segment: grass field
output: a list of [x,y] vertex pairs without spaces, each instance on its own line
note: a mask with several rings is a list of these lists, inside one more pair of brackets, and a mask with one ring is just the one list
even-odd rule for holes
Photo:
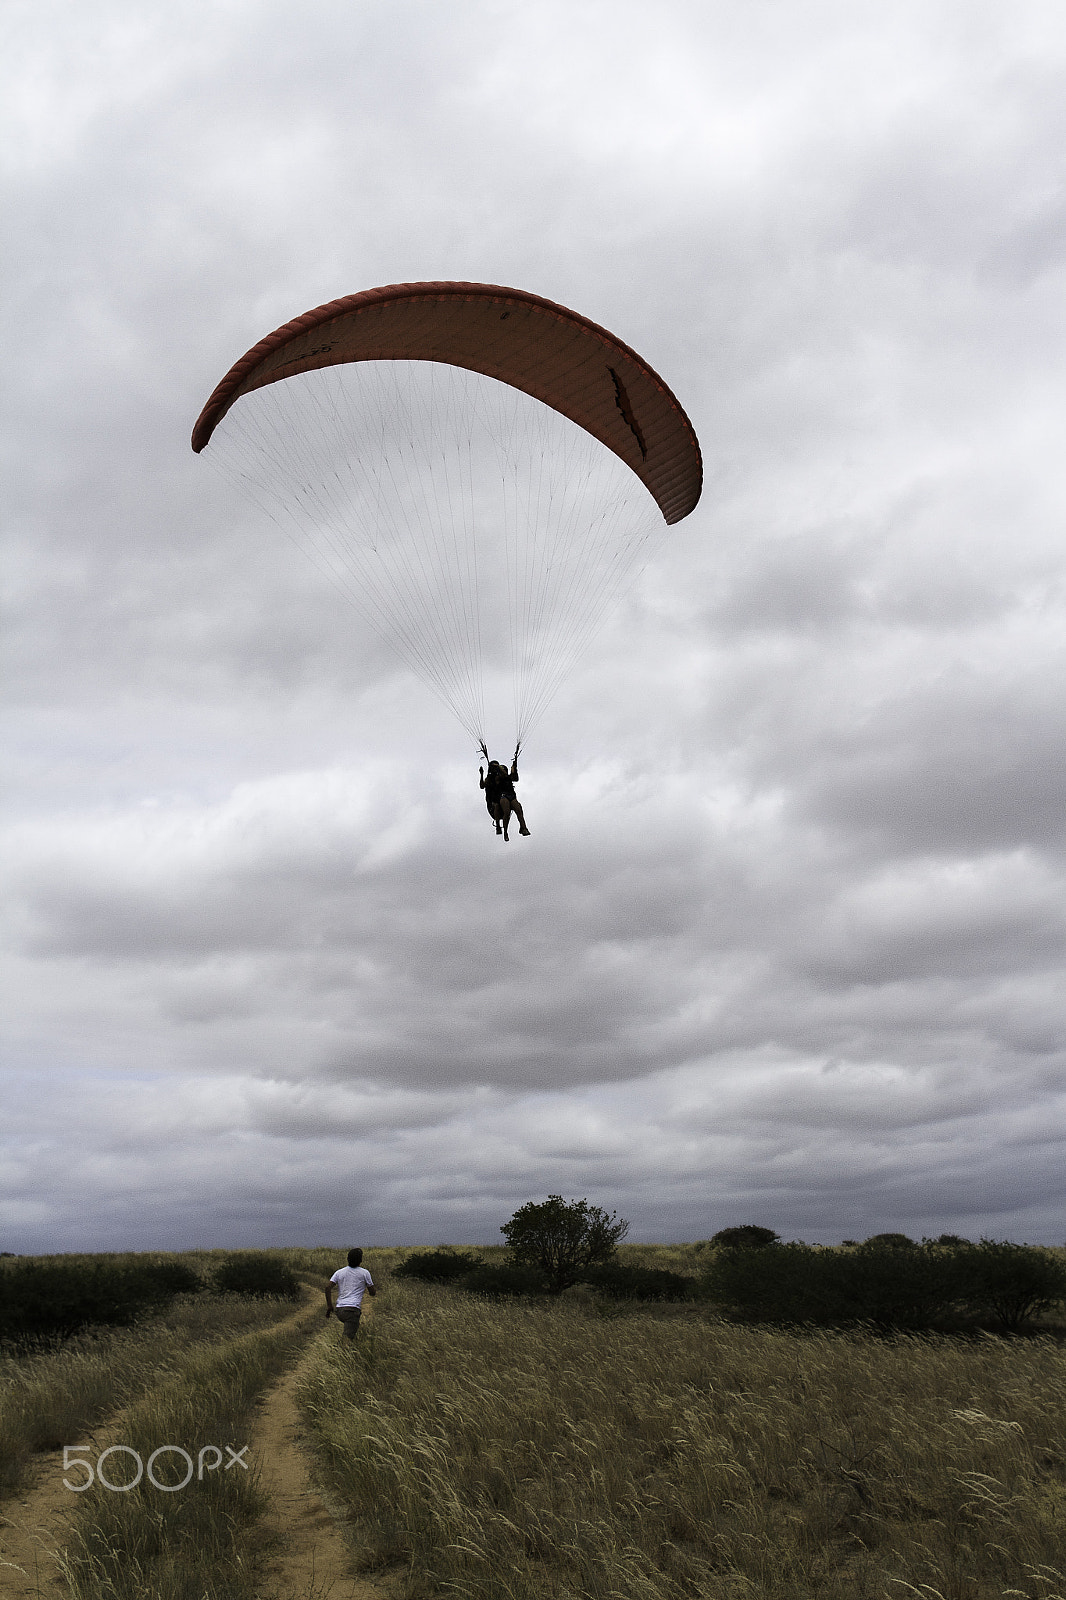
[[936,1600],[992,1600],[1008,1593],[1047,1600],[1066,1594],[1066,1353],[1052,1337],[1007,1341],[775,1332],[724,1325],[701,1308],[673,1307],[611,1314],[579,1291],[539,1306],[477,1302],[431,1286],[396,1282],[377,1301],[373,1334],[354,1353],[335,1343],[321,1343],[302,1392],[330,1485],[353,1515],[366,1568],[406,1563],[413,1595],[460,1594],[475,1600],[672,1600],[687,1596],[850,1599],[917,1594]]
[[75,1338],[58,1347],[22,1357],[0,1356],[0,1498],[24,1488],[34,1453],[62,1447],[99,1420],[154,1389],[164,1374],[172,1374],[207,1348],[230,1342],[245,1333],[268,1328],[292,1310],[283,1303],[230,1297],[183,1297],[165,1312],[132,1329],[98,1330]]
[[[213,1471],[182,1493],[160,1493],[144,1483],[129,1492],[80,1497],[74,1511],[64,1574],[73,1600],[251,1600],[256,1591],[255,1561],[263,1546],[258,1527],[267,1508],[254,1471]],[[203,1449],[244,1439],[253,1401],[305,1344],[313,1313],[305,1310],[294,1319],[290,1305],[284,1321],[196,1351],[160,1384],[125,1412],[121,1439],[145,1461],[159,1445],[179,1442],[195,1461]],[[181,1463],[163,1462],[159,1471],[182,1474]]]
[[[313,1303],[294,1318],[291,1304],[191,1295],[141,1326],[81,1339],[0,1365],[0,1444],[13,1465],[8,1487],[29,1482],[33,1453],[124,1406],[121,1436],[145,1455],[167,1438],[194,1448],[227,1430],[237,1438],[256,1396],[305,1351],[301,1396],[322,1477],[348,1516],[358,1562],[368,1574],[386,1572],[404,1600],[456,1594],[475,1600],[735,1600],[867,1600],[919,1594],[927,1600],[1064,1600],[1066,1589],[1066,1347],[1050,1333],[1027,1338],[880,1337],[746,1328],[721,1322],[707,1305],[617,1306],[581,1288],[542,1302],[492,1302],[389,1276],[406,1250],[367,1250],[365,1261],[380,1287],[369,1329],[353,1348]],[[140,1492],[78,1498],[66,1569],[68,1592],[78,1600],[252,1600],[265,1510],[254,1478],[231,1474],[173,1496]],[[345,1253],[323,1247],[272,1251],[318,1291]],[[623,1260],[692,1274],[701,1262],[695,1246],[622,1246]],[[185,1254],[206,1277],[223,1252]]]

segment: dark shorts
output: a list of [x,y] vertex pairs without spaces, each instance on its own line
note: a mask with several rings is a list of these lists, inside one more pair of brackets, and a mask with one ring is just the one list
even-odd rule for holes
[[336,1306],[335,1311],[336,1316],[342,1323],[344,1337],[353,1339],[357,1336],[361,1315],[361,1307],[347,1307]]

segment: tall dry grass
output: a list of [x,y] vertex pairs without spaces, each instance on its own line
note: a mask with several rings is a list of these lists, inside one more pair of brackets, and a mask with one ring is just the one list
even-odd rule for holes
[[166,1310],[130,1329],[104,1330],[82,1334],[60,1346],[29,1355],[0,1357],[0,1498],[26,1487],[35,1452],[62,1447],[120,1406],[128,1405],[159,1379],[178,1370],[190,1352],[232,1340],[235,1336],[269,1327],[293,1312],[290,1304],[228,1296],[181,1296]]
[[488,1304],[424,1285],[394,1282],[376,1302],[371,1332],[358,1344],[322,1339],[301,1393],[329,1486],[351,1509],[366,1567],[405,1563],[413,1596],[452,1592],[474,1600],[679,1600],[683,1597],[847,1600],[920,1594],[928,1600],[998,1600],[1006,1593],[1048,1600],[1066,1595],[1066,1355],[1055,1341],[811,1335],[728,1326],[689,1309],[602,1317],[593,1298],[579,1294],[541,1305]]
[[[265,1541],[259,1522],[266,1507],[255,1470],[222,1466],[173,1493],[158,1490],[145,1479],[127,1492],[109,1492],[98,1484],[80,1494],[73,1508],[63,1567],[71,1600],[251,1600],[257,1591],[257,1563]],[[290,1305],[282,1322],[188,1354],[171,1377],[131,1406],[122,1417],[121,1440],[146,1462],[159,1445],[179,1445],[196,1461],[204,1446],[240,1448],[249,1438],[250,1409],[258,1395],[291,1361],[320,1319],[319,1306],[311,1305],[294,1317]],[[155,1472],[164,1481],[178,1482],[186,1470],[179,1458],[164,1457]],[[133,1467],[132,1457],[118,1458],[111,1470],[116,1481]]]

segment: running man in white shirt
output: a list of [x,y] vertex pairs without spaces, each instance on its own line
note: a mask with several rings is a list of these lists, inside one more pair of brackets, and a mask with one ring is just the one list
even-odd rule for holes
[[[358,1331],[361,1315],[361,1304],[365,1293],[375,1297],[376,1291],[369,1272],[361,1266],[363,1250],[355,1248],[348,1251],[347,1266],[339,1269],[333,1274],[325,1289],[327,1319],[336,1312],[338,1319],[342,1322],[344,1337],[354,1340]],[[334,1286],[337,1290],[337,1303],[335,1309],[333,1302]]]

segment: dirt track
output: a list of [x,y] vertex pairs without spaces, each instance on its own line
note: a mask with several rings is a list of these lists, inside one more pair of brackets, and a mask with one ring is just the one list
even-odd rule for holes
[[[384,1600],[396,1591],[394,1585],[355,1577],[340,1515],[330,1510],[312,1481],[310,1458],[304,1444],[305,1430],[294,1398],[302,1363],[311,1351],[264,1393],[253,1412],[250,1456],[260,1467],[261,1482],[271,1501],[266,1524],[278,1537],[278,1547],[266,1564],[256,1591],[257,1600]],[[63,1485],[62,1450],[43,1452],[37,1459],[34,1488],[0,1504],[0,1597],[4,1600],[59,1600],[69,1593],[56,1560],[66,1541],[66,1517],[77,1497]],[[75,1441],[100,1450],[118,1434],[120,1413]],[[339,1325],[331,1320],[324,1337],[339,1336]]]
[[[270,1526],[280,1534],[283,1545],[269,1565],[257,1594],[260,1600],[383,1600],[396,1590],[385,1581],[377,1582],[352,1575],[349,1546],[336,1510],[331,1510],[312,1480],[310,1459],[304,1444],[305,1430],[295,1399],[302,1361],[265,1394],[257,1410],[250,1453],[259,1465],[262,1485],[271,1499]],[[339,1323],[331,1319],[324,1337],[340,1337]]]
[[[61,1575],[57,1558],[67,1542],[67,1518],[79,1496],[64,1486],[64,1477],[80,1481],[81,1473],[63,1468],[63,1449],[41,1452],[34,1460],[34,1487],[0,1503],[0,1595],[5,1600],[57,1600],[70,1592]],[[123,1412],[118,1412],[77,1437],[72,1443],[91,1446],[95,1455],[117,1436]]]

